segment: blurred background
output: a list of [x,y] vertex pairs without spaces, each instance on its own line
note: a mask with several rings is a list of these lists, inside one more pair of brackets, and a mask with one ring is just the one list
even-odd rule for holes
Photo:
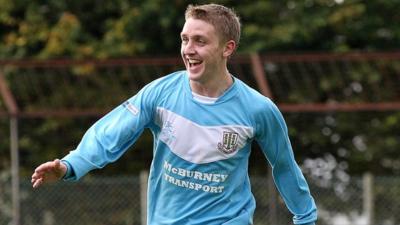
[[[147,172],[152,158],[152,135],[147,130],[139,140],[121,159],[101,170],[92,172],[77,183],[60,182],[35,190],[31,188],[30,177],[35,167],[46,161],[62,157],[75,148],[86,130],[103,115],[133,95],[146,84],[159,77],[184,68],[179,56],[180,46],[179,34],[184,23],[184,12],[188,4],[202,4],[210,1],[114,0],[51,1],[0,0],[0,225],[65,225],[70,224],[103,225],[139,225],[145,223],[146,185]],[[303,170],[319,209],[319,225],[400,225],[400,50],[400,0],[290,0],[241,1],[217,0],[212,2],[234,8],[242,20],[242,37],[238,51],[229,64],[230,72],[273,100],[284,114],[297,161]],[[291,224],[291,216],[276,191],[271,179],[267,161],[255,143],[250,159],[250,176],[257,205],[254,224],[282,225]]]

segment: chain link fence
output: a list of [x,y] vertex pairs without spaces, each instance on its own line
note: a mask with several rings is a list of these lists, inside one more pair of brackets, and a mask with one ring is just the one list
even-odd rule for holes
[[[78,224],[93,225],[142,225],[142,206],[141,201],[141,184],[139,176],[109,177],[89,177],[75,183],[61,182],[44,186],[38,189],[32,189],[30,183],[25,179],[21,184],[21,216],[20,221],[22,225],[74,225]],[[356,177],[350,179],[345,188],[340,191],[334,187],[322,187],[309,180],[310,188],[318,206],[319,212],[318,225],[400,225],[400,217],[398,213],[400,209],[400,177],[377,177],[371,182],[373,193],[366,193],[364,189],[370,189],[362,178]],[[257,206],[254,218],[254,225],[285,225],[292,224],[291,216],[279,195],[273,203],[267,177],[252,177],[252,189],[257,202]],[[10,178],[3,173],[1,176],[0,189],[0,225],[10,225],[12,220],[12,210],[10,192]],[[365,212],[366,199],[368,195],[374,196],[372,212]]]

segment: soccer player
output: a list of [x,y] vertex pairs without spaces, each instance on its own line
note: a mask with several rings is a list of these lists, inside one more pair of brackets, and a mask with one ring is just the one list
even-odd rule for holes
[[107,164],[116,160],[135,142],[145,128],[150,128],[154,137],[153,158],[150,170],[148,193],[148,224],[153,225],[169,224],[188,225],[251,225],[256,204],[250,189],[248,170],[248,163],[252,142],[257,141],[272,168],[275,183],[288,208],[294,215],[293,220],[294,224],[314,225],[317,218],[317,209],[301,170],[295,161],[285,122],[280,112],[271,100],[249,87],[227,70],[227,61],[237,48],[240,37],[240,24],[238,16],[229,8],[215,4],[188,6],[185,15],[185,23],[181,32],[181,54],[186,70],[173,73],[154,81],[147,85],[134,96],[123,103],[94,124],[86,133],[78,146],[61,160],[47,162],[37,167],[32,176],[32,182],[34,189],[47,182],[63,179],[68,181],[79,179],[91,170],[101,168]]

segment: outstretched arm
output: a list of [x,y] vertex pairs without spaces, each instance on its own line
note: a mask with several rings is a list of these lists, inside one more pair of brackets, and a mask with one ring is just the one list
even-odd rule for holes
[[43,184],[56,181],[62,179],[62,177],[66,174],[67,170],[67,166],[62,162],[58,159],[53,160],[55,161],[49,161],[38,166],[33,173],[31,181],[33,188],[37,188]]
[[69,153],[61,160],[58,159],[41,164],[33,173],[31,181],[34,188],[38,187],[42,184],[62,179],[70,181],[77,180],[93,169],[98,169],[103,167],[107,164],[116,160],[135,142],[152,118],[154,110],[153,105],[154,100],[158,92],[150,90],[153,85],[149,84],[133,97],[117,107],[95,123],[85,134],[77,148]]

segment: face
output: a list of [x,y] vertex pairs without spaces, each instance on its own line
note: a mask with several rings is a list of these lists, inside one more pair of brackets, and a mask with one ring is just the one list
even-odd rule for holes
[[189,18],[185,23],[181,33],[181,54],[185,65],[189,75],[189,79],[192,81],[196,81],[205,83],[213,79],[220,74],[226,72],[226,62],[227,58],[231,53],[225,44],[221,42],[219,37],[213,25],[201,20]]

